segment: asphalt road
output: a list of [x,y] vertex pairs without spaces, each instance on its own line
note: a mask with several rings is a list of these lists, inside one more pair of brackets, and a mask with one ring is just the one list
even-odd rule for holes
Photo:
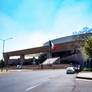
[[5,74],[0,74],[0,92],[92,92],[92,81],[83,80],[77,79],[75,78],[76,74],[69,74],[67,75],[65,70],[52,70],[54,71],[50,70],[46,71],[45,70],[43,71],[22,71],[12,72]]

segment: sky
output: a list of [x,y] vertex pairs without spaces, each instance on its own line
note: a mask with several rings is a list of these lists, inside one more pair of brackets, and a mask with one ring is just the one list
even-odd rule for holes
[[[1,39],[5,40],[5,52],[6,52],[31,48],[42,46],[46,41],[54,39],[61,37],[72,35],[73,32],[81,30],[84,27],[92,27],[92,0],[0,0],[0,39]],[[0,40],[0,56],[2,55],[3,43],[3,42],[4,41]],[[7,39],[13,37],[12,38],[14,39],[6,40]]]

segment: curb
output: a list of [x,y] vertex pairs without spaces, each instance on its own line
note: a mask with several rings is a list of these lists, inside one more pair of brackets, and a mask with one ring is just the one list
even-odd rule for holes
[[0,74],[3,74],[8,73],[13,71],[9,70],[6,72],[0,72]]
[[92,80],[92,78],[84,77],[75,76],[77,77],[75,78],[81,79],[85,79]]
[[92,80],[92,78],[82,77],[77,77],[75,78],[81,79],[85,79]]

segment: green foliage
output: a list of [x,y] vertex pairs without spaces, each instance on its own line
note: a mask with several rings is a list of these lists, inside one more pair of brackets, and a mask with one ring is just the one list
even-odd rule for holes
[[87,54],[90,59],[92,59],[92,37],[91,37],[85,42],[84,47],[85,53]]
[[0,66],[2,64],[3,60],[1,58],[0,62]]

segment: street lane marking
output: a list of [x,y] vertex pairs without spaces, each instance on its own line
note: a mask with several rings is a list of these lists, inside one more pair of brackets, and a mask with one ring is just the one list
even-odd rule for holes
[[55,79],[57,77],[51,76],[49,77],[47,78],[49,79]]
[[30,90],[39,86],[45,82],[47,81],[43,79],[39,80],[39,81],[34,83],[33,81],[33,85],[35,86],[32,86],[26,89],[26,92]]
[[28,88],[25,90],[28,91],[42,84],[40,83],[36,85]]
[[3,74],[8,73],[13,71],[9,70],[5,72],[0,72],[0,74]]

